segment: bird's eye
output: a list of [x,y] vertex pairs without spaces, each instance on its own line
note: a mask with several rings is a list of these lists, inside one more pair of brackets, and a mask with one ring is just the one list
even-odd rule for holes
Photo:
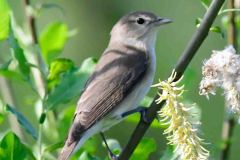
[[136,22],[139,24],[144,24],[145,22],[146,21],[142,18],[138,18]]

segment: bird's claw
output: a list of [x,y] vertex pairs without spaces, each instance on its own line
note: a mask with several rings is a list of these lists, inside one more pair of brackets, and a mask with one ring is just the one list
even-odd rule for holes
[[149,124],[152,122],[147,118],[146,114],[147,112],[147,108],[145,108],[140,111],[141,117],[141,121],[143,121],[145,123]]
[[122,116],[123,118],[132,114],[136,113],[137,112],[141,114],[141,121],[145,122],[146,123],[150,123],[150,119],[149,121],[148,118],[146,116],[147,108],[145,107],[140,107],[142,106],[139,107],[134,109],[126,112],[122,114]]
[[118,160],[119,158],[120,157],[116,155],[111,152],[109,152],[109,156],[111,160]]

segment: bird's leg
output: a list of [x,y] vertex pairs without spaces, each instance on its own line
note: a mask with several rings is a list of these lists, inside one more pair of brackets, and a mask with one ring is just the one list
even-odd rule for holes
[[136,113],[140,113],[141,115],[141,120],[142,120],[146,123],[150,123],[146,116],[146,114],[147,108],[145,107],[140,106],[134,109],[123,113],[122,116],[123,118],[132,114]]
[[103,141],[105,144],[111,159],[112,160],[118,160],[118,156],[117,156],[113,153],[108,145],[105,137],[103,132],[100,132],[101,138],[102,136]]

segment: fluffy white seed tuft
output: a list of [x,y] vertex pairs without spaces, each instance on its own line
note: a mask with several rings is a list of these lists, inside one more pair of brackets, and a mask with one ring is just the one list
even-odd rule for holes
[[235,114],[240,115],[240,55],[236,54],[236,53],[235,49],[231,46],[227,46],[224,50],[220,51],[213,51],[213,53],[209,59],[205,61],[203,65],[202,70],[203,77],[201,82],[200,83],[200,95],[204,95],[208,97],[208,94],[213,94],[214,96],[216,92],[216,88],[219,87],[223,89],[224,93],[225,100],[230,112]]

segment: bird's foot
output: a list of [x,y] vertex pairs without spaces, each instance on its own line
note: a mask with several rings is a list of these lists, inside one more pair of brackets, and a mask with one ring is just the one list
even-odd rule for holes
[[111,160],[118,160],[118,156],[113,153],[108,145],[105,137],[103,132],[100,132],[101,138],[102,136],[103,141],[105,144],[108,151],[109,156]]
[[111,152],[109,152],[109,156],[111,160],[118,160],[119,158],[120,157],[116,155]]
[[122,116],[123,118],[135,113],[140,113],[141,115],[141,120],[146,123],[150,123],[150,119],[149,121],[148,118],[146,116],[147,108],[145,107],[139,106],[141,107],[138,107],[132,110],[126,112],[122,114]]

